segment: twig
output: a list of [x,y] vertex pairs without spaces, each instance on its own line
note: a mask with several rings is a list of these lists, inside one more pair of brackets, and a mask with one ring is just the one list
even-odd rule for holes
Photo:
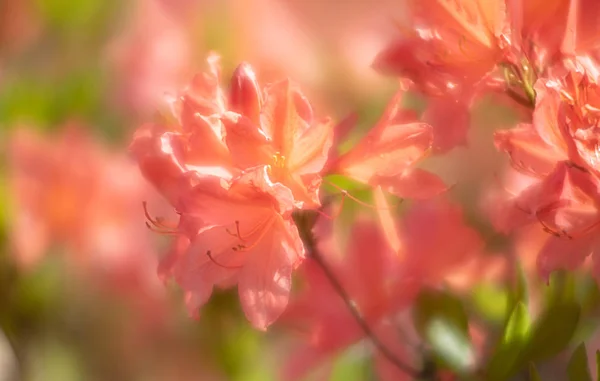
[[341,297],[358,325],[379,351],[392,363],[399,369],[414,378],[420,377],[422,373],[403,362],[392,353],[390,349],[385,346],[379,339],[364,319],[357,307],[345,290],[332,271],[321,256],[314,243],[314,240],[310,240],[311,242],[307,244],[311,256],[320,267],[330,282],[334,289]]

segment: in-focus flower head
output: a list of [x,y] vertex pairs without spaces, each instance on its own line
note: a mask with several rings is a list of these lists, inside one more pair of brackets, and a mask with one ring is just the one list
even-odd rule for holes
[[200,183],[194,187],[190,193],[182,196],[179,232],[182,236],[175,241],[174,251],[163,261],[162,276],[173,275],[176,281],[187,292],[187,304],[191,314],[197,316],[198,310],[210,297],[213,287],[230,287],[237,284],[242,306],[248,318],[256,328],[265,329],[282,313],[286,306],[291,285],[292,270],[300,264],[304,256],[304,249],[296,228],[291,219],[291,211],[294,205],[290,190],[280,184],[270,182],[265,165],[245,171],[228,182],[221,181],[219,187]]
[[162,224],[151,221],[154,230],[177,235],[171,254],[161,264],[161,277],[173,276],[187,293],[188,306],[193,314],[208,300],[214,286],[229,287],[237,284],[244,312],[256,328],[265,329],[280,315],[286,306],[291,283],[291,273],[300,263],[304,255],[304,249],[291,215],[292,209],[320,207],[318,192],[321,176],[333,138],[333,129],[328,120],[317,120],[307,99],[289,80],[280,81],[261,88],[251,66],[244,62],[234,71],[228,91],[223,91],[218,56],[212,54],[208,60],[209,71],[195,76],[188,88],[170,102],[173,115],[153,124],[144,125],[136,132],[131,148],[146,178],[165,196],[180,215],[177,228],[164,230]]

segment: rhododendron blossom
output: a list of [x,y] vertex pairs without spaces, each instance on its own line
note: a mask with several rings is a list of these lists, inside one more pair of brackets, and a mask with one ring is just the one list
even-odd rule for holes
[[[562,59],[571,57],[575,53],[594,52],[598,45],[592,42],[600,35],[600,31],[592,20],[597,20],[597,9],[588,0],[561,0],[546,2],[518,0],[459,0],[451,1],[441,0],[415,1],[410,2],[414,22],[411,28],[403,29],[403,36],[380,53],[374,64],[379,71],[399,76],[418,91],[431,97],[431,114],[436,115],[438,120],[455,119],[457,114],[463,122],[446,126],[442,123],[432,123],[439,136],[438,150],[445,151],[463,142],[468,122],[468,111],[475,101],[487,92],[501,93],[522,104],[533,104],[535,100],[534,82],[540,77],[555,69]],[[453,107],[438,109],[436,99]]]
[[445,190],[445,186],[441,179],[432,173],[415,167],[418,161],[426,156],[431,148],[433,140],[433,132],[430,125],[418,121],[414,113],[403,109],[401,103],[403,94],[399,93],[390,103],[379,121],[350,151],[334,159],[329,164],[329,172],[343,174],[374,187],[378,186],[400,197],[417,198],[429,198],[436,195]]
[[[314,118],[311,105],[290,81],[279,81],[261,90],[251,66],[242,63],[233,74],[229,92],[225,93],[220,86],[220,72],[217,56],[211,55],[208,60],[210,70],[195,77],[191,84],[179,97],[171,102],[172,117],[165,117],[159,123],[143,125],[137,132],[131,148],[144,174],[166,197],[181,216],[177,232],[187,238],[179,238],[174,252],[162,267],[166,274],[173,274],[178,283],[188,292],[188,304],[192,313],[209,298],[213,285],[237,283],[243,307],[250,321],[258,328],[265,329],[285,308],[290,288],[291,272],[303,258],[303,247],[291,217],[292,208],[319,207],[318,189],[321,182],[320,174],[327,159],[333,136],[333,128],[327,120],[319,121]],[[218,241],[215,247],[208,247],[212,241]],[[190,241],[189,247],[184,248],[186,239]],[[159,230],[164,227],[154,223]]]
[[[321,238],[317,249],[331,266],[346,291],[377,339],[397,356],[411,361],[412,355],[393,326],[402,321],[399,314],[408,308],[422,287],[436,287],[442,284],[445,278],[461,271],[462,266],[481,253],[483,242],[475,230],[465,225],[459,208],[442,200],[418,202],[404,218],[404,225],[394,232],[402,243],[402,256],[395,252],[395,245],[389,241],[389,235],[383,235],[374,223],[361,220],[354,225],[349,243],[345,246],[340,244],[338,236],[321,236],[326,229],[323,219],[314,233]],[[360,340],[366,334],[348,311],[339,294],[330,286],[330,282],[314,261],[310,260],[305,265],[306,288],[286,313],[286,320],[300,329],[309,329],[307,343],[299,349],[287,369],[289,378],[296,379],[337,352]],[[378,350],[376,358],[378,372],[384,380],[408,379],[404,370],[400,369]]]
[[29,129],[22,129],[10,138],[10,189],[15,201],[15,220],[12,233],[12,242],[17,262],[27,269],[35,266],[52,247],[57,246],[65,252],[66,261],[75,276],[95,277],[104,284],[102,280],[111,279],[106,284],[119,290],[140,291],[136,295],[149,294],[152,298],[161,295],[160,285],[153,274],[156,261],[152,237],[143,225],[143,217],[137,212],[140,200],[145,200],[157,205],[156,195],[147,187],[135,166],[127,157],[104,151],[80,126],[69,126],[58,137],[48,138]]
[[208,300],[214,286],[230,286],[237,283],[242,306],[249,320],[259,329],[265,329],[284,311],[290,290],[292,270],[300,264],[304,256],[304,249],[296,228],[291,219],[293,200],[290,190],[278,183],[271,183],[267,176],[267,168],[262,166],[246,171],[229,182],[222,182],[216,185],[208,184],[209,180],[200,183],[187,194],[182,195],[180,231],[190,242],[176,242],[175,249],[165,260],[166,264],[162,266],[163,276],[171,274],[187,293],[188,308],[192,314],[197,315],[199,307]]

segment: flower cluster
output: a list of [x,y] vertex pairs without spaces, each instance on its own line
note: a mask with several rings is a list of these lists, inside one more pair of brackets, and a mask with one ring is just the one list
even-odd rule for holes
[[221,87],[218,57],[212,54],[208,59],[209,71],[195,76],[188,88],[171,101],[172,114],[155,123],[144,125],[137,131],[131,148],[145,177],[166,197],[180,216],[176,226],[165,227],[160,221],[151,221],[157,230],[177,234],[173,250],[161,265],[161,276],[172,275],[187,293],[188,307],[194,315],[210,296],[214,286],[227,287],[237,284],[243,309],[254,326],[265,329],[285,310],[290,292],[292,271],[305,259],[306,250],[293,219],[293,211],[320,210],[319,188],[327,174],[343,174],[363,183],[380,187],[401,197],[425,197],[439,193],[446,187],[434,174],[413,167],[432,148],[432,128],[400,108],[401,96],[394,99],[377,125],[350,151],[340,155],[332,147],[336,129],[330,120],[315,118],[312,106],[296,85],[285,79],[261,88],[251,67],[243,62],[234,72],[227,92]]

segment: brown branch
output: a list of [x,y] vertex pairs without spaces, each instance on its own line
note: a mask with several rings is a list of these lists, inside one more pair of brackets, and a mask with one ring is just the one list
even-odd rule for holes
[[402,361],[387,347],[381,342],[365,320],[355,304],[345,290],[333,272],[322,257],[316,247],[314,237],[310,237],[305,243],[311,256],[320,267],[330,282],[334,289],[342,299],[356,322],[365,334],[380,352],[392,363],[399,369],[413,378],[419,378],[422,373]]

